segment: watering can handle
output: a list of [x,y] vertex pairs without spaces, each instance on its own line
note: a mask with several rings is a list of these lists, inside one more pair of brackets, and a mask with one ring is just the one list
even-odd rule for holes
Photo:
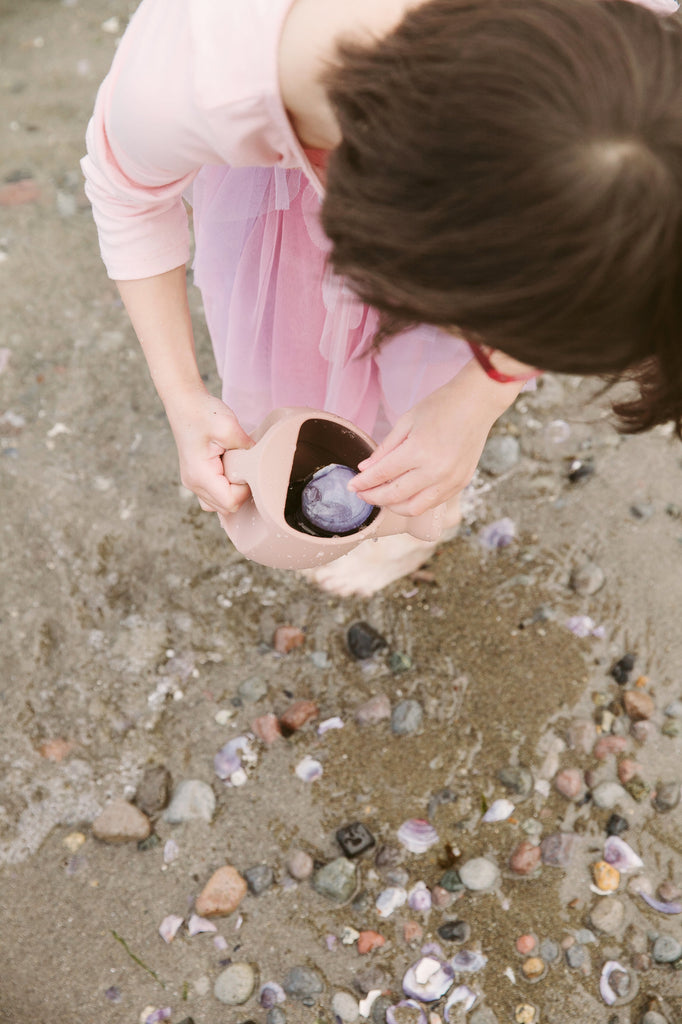
[[250,486],[250,481],[249,479],[252,461],[250,454],[253,449],[234,449],[226,451],[222,457],[225,474],[231,484],[246,484]]

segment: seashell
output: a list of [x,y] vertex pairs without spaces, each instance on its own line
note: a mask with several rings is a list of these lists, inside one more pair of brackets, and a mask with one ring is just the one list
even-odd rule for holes
[[259,993],[259,1002],[261,1006],[266,1009],[270,1009],[276,1005],[286,1000],[286,994],[283,988],[277,982],[266,982],[261,987]]
[[369,1018],[371,1014],[371,1010],[373,1005],[376,1000],[382,993],[382,989],[373,989],[368,992],[366,997],[358,1002],[359,1008],[360,1016],[364,1018]]
[[449,961],[450,965],[454,971],[464,973],[475,973],[483,969],[488,962],[488,958],[483,954],[473,951],[461,950]]
[[169,1007],[164,1007],[153,1010],[146,1018],[145,1016],[144,1024],[161,1024],[159,1023],[170,1019],[172,1015],[172,1009]]
[[327,731],[340,729],[344,727],[344,721],[338,716],[334,716],[320,723],[317,729],[317,734],[320,736],[324,735]]
[[449,965],[432,956],[427,956],[420,959],[409,968],[403,978],[402,987],[406,995],[424,1002],[434,1002],[443,996],[453,984],[453,970]]
[[217,932],[217,928],[213,922],[196,914],[192,914],[188,923],[188,934],[192,936],[203,933],[212,933]]
[[509,517],[505,517],[488,525],[482,529],[479,535],[479,541],[485,547],[492,550],[496,550],[508,547],[513,542],[516,537],[516,528],[514,523]]
[[312,782],[321,777],[323,773],[323,765],[317,760],[308,755],[306,755],[295,768],[295,773],[299,779],[305,782]]
[[252,764],[256,757],[251,749],[248,737],[244,736],[239,736],[227,742],[214,757],[214,770],[218,777],[235,785],[240,785],[247,780],[242,765],[243,759]]
[[398,1009],[410,1007],[418,1011],[418,1016],[415,1016],[415,1024],[427,1024],[427,1017],[424,1008],[414,999],[403,1000],[387,1008],[385,1014],[386,1024],[399,1024],[394,1011]]
[[463,1004],[465,1013],[474,1005],[478,997],[477,993],[465,985],[461,985],[454,988],[448,997],[443,1009],[443,1013],[445,1021],[449,1021],[449,1011],[452,1006],[458,1004]]
[[661,913],[670,915],[674,915],[682,913],[682,904],[676,901],[668,902],[662,901],[655,898],[644,891],[640,891],[640,895],[651,908]]
[[569,618],[566,622],[567,628],[576,636],[580,638],[584,638],[595,634],[595,630],[598,628],[592,617],[585,615],[577,615]]
[[604,850],[604,861],[616,868],[622,873],[626,873],[641,868],[645,865],[642,860],[628,844],[617,835],[610,835],[605,843]]
[[172,941],[183,922],[183,918],[177,915],[168,915],[162,922],[159,928],[159,933],[165,942],[169,943]]
[[507,820],[511,816],[515,809],[515,805],[508,799],[502,798],[494,801],[482,817],[482,822],[495,822]]
[[[615,961],[607,961],[602,969],[599,986],[602,998],[607,1005],[624,1005],[632,1001],[638,993],[639,984],[636,974]],[[615,971],[627,977],[629,983],[626,991],[619,995],[612,986],[611,981]]]
[[392,886],[382,891],[377,898],[375,906],[380,917],[387,917],[391,915],[395,909],[404,905],[407,900],[407,893],[405,889],[399,886]]
[[216,935],[213,940],[214,947],[219,951],[225,951],[228,947],[227,941],[224,936],[220,935]]
[[165,864],[169,864],[175,861],[179,855],[179,848],[174,839],[168,839],[164,845],[163,858]]
[[418,912],[426,912],[431,909],[432,901],[431,892],[423,881],[418,881],[408,893],[408,904],[411,909]]
[[301,505],[303,516],[312,526],[332,534],[345,534],[359,529],[367,520],[374,508],[358,495],[347,488],[348,482],[356,475],[356,471],[346,466],[332,463],[317,471],[305,485],[301,494]]
[[406,821],[398,828],[397,838],[408,851],[415,854],[420,854],[425,852],[440,839],[437,832],[426,820],[413,818]]

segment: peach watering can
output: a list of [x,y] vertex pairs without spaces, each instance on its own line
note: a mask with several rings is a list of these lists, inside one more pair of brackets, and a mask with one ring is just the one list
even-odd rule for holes
[[[356,495],[350,495],[354,503],[364,507],[362,524],[336,532],[333,523],[323,530],[312,524],[303,512],[311,478],[327,467],[354,475],[359,463],[370,455],[376,446],[372,438],[346,420],[332,414],[308,408],[293,407],[274,410],[252,435],[256,444],[250,449],[231,450],[222,457],[226,474],[232,483],[247,483],[252,495],[238,511],[222,519],[224,528],[237,550],[251,560],[276,568],[299,569],[319,566],[338,558],[366,539],[403,533],[428,541],[438,541],[442,528],[442,506],[416,517],[400,516],[384,508],[365,506]],[[314,481],[312,493],[317,494]]]

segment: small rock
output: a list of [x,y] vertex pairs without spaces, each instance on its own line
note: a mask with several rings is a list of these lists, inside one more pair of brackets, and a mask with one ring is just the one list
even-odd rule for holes
[[618,684],[623,685],[627,683],[636,661],[636,655],[632,653],[626,653],[614,664],[610,671],[610,674]]
[[588,958],[588,955],[585,947],[577,943],[575,943],[565,950],[565,958],[569,967],[573,969],[579,969],[585,964]]
[[533,791],[534,787],[534,782],[532,774],[528,768],[521,766],[508,766],[498,771],[498,779],[508,790],[516,794],[521,801],[527,799]]
[[274,873],[271,867],[265,864],[261,864],[252,867],[244,871],[244,877],[247,883],[249,889],[253,895],[258,895],[267,890],[274,883]]
[[[452,904],[454,898],[453,892],[440,885],[436,885],[431,889],[432,903],[433,908],[441,910],[446,909]],[[462,891],[464,887],[460,880],[458,891]]]
[[488,439],[485,446],[479,462],[479,468],[490,475],[496,477],[504,475],[516,466],[520,457],[520,445],[518,440],[510,435],[494,435]]
[[494,1013],[489,1007],[482,1006],[473,1010],[467,1019],[467,1024],[498,1024],[498,1019]]
[[92,829],[94,836],[104,842],[113,843],[132,841],[139,842],[146,839],[150,835],[151,829],[150,821],[139,809],[123,799],[114,799],[93,822]]
[[200,819],[208,822],[212,820],[215,811],[216,799],[212,788],[206,783],[200,780],[188,779],[180,782],[174,792],[170,803],[163,814],[163,820],[170,824],[180,824],[191,820]]
[[629,779],[625,786],[627,793],[638,802],[642,802],[649,792],[650,787],[640,776],[636,775]]
[[620,883],[620,873],[614,866],[603,860],[601,860],[592,865],[592,871],[595,884],[601,891],[606,892],[616,891]]
[[319,709],[316,703],[310,700],[300,699],[291,704],[279,718],[280,726],[284,734],[290,734],[299,730],[309,721],[319,716]]
[[335,1017],[341,1020],[345,1024],[352,1024],[359,1018],[359,1008],[358,1001],[349,993],[340,991],[335,993],[332,999],[332,1011]]
[[580,797],[584,790],[582,775],[578,769],[574,768],[567,768],[558,772],[554,779],[554,785],[557,791],[568,800],[576,800]]
[[516,950],[520,955],[527,956],[535,952],[537,948],[537,937],[531,933],[520,935],[515,944]]
[[509,864],[511,869],[515,874],[523,876],[529,875],[537,868],[541,861],[541,851],[539,846],[535,845],[528,840],[522,840],[513,851],[510,857]]
[[378,651],[388,646],[387,641],[375,628],[365,621],[358,621],[350,626],[347,633],[347,645],[352,656],[358,660],[365,660],[370,658]]
[[424,930],[420,924],[416,921],[408,920],[403,924],[403,936],[406,943],[409,944],[420,942],[423,938]]
[[540,847],[542,860],[544,864],[556,867],[567,867],[570,861],[573,851],[578,839],[576,833],[554,833],[543,840]]
[[617,805],[627,801],[627,792],[620,784],[615,782],[605,781],[597,785],[592,791],[592,799],[596,806],[605,809],[610,809]]
[[378,868],[383,871],[389,870],[398,866],[401,862],[403,858],[403,851],[401,847],[383,842],[378,848],[375,857],[375,863]]
[[376,964],[370,966],[353,973],[352,980],[353,986],[360,995],[367,996],[370,991],[377,990],[386,991],[390,985],[390,977],[385,969]]
[[625,786],[633,780],[636,776],[641,767],[633,758],[626,758],[619,762],[617,772],[619,780]]
[[357,709],[355,716],[356,722],[361,725],[374,725],[391,717],[391,707],[389,698],[384,693],[371,698]]
[[677,807],[680,802],[680,794],[681,790],[680,783],[676,781],[663,783],[659,782],[652,800],[653,805],[659,813],[665,813],[670,811]]
[[620,836],[625,831],[629,829],[629,822],[623,817],[614,812],[609,818],[607,822],[606,829],[608,835],[613,835]]
[[561,950],[558,944],[552,940],[546,939],[540,943],[540,954],[547,963],[553,963],[557,961],[561,954]]
[[38,747],[38,751],[42,757],[54,763],[60,763],[71,753],[75,746],[74,742],[59,738],[46,741]]
[[399,736],[413,734],[420,726],[423,719],[423,710],[421,705],[418,701],[411,699],[407,699],[399,702],[392,713],[391,720],[391,730],[393,734]]
[[668,738],[675,738],[679,736],[682,728],[680,722],[677,718],[667,718],[661,728],[661,733]]
[[598,738],[592,751],[595,758],[599,760],[604,760],[611,755],[622,753],[627,745],[627,737],[616,735],[605,735]]
[[665,717],[676,718],[682,718],[682,700],[676,699],[668,704],[664,710]]
[[345,857],[338,857],[318,870],[313,877],[313,886],[317,892],[326,897],[337,902],[345,902],[350,899],[355,891],[357,883],[356,865]]
[[667,1019],[661,1014],[656,1011],[652,1011],[650,1010],[645,1013],[641,1019],[641,1024],[668,1024]]
[[359,933],[357,944],[358,953],[363,955],[383,946],[386,940],[381,934],[371,930],[366,930]]
[[574,484],[588,479],[594,474],[595,470],[594,464],[589,460],[584,461],[579,459],[576,459],[571,462],[567,476],[570,483]]
[[541,957],[530,957],[523,962],[522,967],[522,971],[526,979],[530,981],[536,981],[545,975],[547,969],[545,964]]
[[277,740],[281,738],[282,734],[279,721],[274,713],[267,713],[253,720],[251,724],[251,728],[256,737],[269,746]]
[[486,858],[479,857],[471,859],[463,864],[459,871],[461,880],[465,887],[472,891],[483,891],[492,888],[498,882],[499,874],[497,866]]
[[303,645],[305,641],[305,634],[300,628],[290,625],[282,625],[276,628],[273,639],[273,647],[278,653],[285,654]]
[[29,178],[24,178],[0,186],[0,207],[11,207],[36,202],[40,199],[41,193],[40,189],[36,182]]
[[630,728],[630,733],[636,741],[642,744],[646,743],[651,736],[653,727],[651,722],[644,720],[640,721],[633,721]]
[[226,865],[215,871],[197,899],[195,904],[197,913],[205,917],[230,915],[239,905],[247,892],[247,883],[234,867]]
[[597,738],[596,725],[592,719],[573,719],[567,731],[567,739],[569,748],[583,752],[588,754],[592,749]]
[[679,901],[682,895],[682,891],[679,887],[669,880],[665,880],[657,888],[657,897],[664,902],[674,902]]
[[156,765],[146,768],[138,786],[135,796],[135,803],[142,812],[149,816],[153,816],[157,814],[167,806],[169,800],[171,785],[171,778],[170,773],[164,765]]
[[267,683],[260,677],[254,676],[248,678],[241,683],[238,688],[238,697],[245,703],[255,703],[267,695],[268,689]]
[[658,963],[672,963],[678,960],[682,957],[682,944],[677,939],[669,935],[663,934],[658,936],[654,943],[652,953],[654,961]]
[[625,910],[624,904],[617,898],[611,899],[600,899],[590,913],[590,922],[593,927],[604,934],[613,936],[618,933],[623,923]]
[[292,998],[300,1001],[307,998],[317,996],[324,991],[324,979],[317,969],[306,966],[294,966],[287,974],[283,983],[283,987],[286,993]]
[[287,869],[292,878],[298,881],[304,881],[312,875],[314,867],[314,860],[307,852],[300,850],[292,852],[287,861]]
[[286,1013],[282,1007],[278,1006],[274,1006],[268,1010],[266,1017],[266,1024],[286,1024],[287,1020]]
[[412,668],[412,658],[407,654],[400,651],[394,651],[390,653],[389,662],[389,668],[393,675],[400,675],[408,671]]
[[570,587],[578,594],[584,596],[590,596],[598,592],[605,583],[605,576],[603,570],[597,565],[591,561],[587,561],[573,570],[570,577]]
[[653,514],[655,510],[653,505],[649,502],[637,502],[630,506],[630,513],[633,518],[643,520],[649,519]]
[[467,922],[460,920],[451,920],[445,922],[437,928],[437,934],[445,941],[459,943],[467,942],[470,937],[471,929]]
[[350,858],[358,856],[375,845],[375,838],[362,822],[355,822],[337,830],[336,837],[345,855]]
[[233,1006],[245,1004],[252,994],[256,984],[256,974],[250,963],[238,962],[229,965],[216,979],[214,986],[214,996],[222,1003]]
[[644,690],[640,689],[634,690],[626,690],[623,694],[623,704],[627,715],[633,721],[649,720],[655,712],[655,704],[651,695]]
[[386,1024],[386,1015],[390,1007],[396,1003],[396,998],[391,996],[382,994],[374,1001],[372,1005],[370,1018],[373,1024]]

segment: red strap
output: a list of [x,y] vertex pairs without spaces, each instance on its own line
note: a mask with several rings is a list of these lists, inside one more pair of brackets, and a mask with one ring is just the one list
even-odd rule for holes
[[469,341],[468,343],[475,358],[486,374],[488,376],[496,382],[505,384],[515,382],[527,381],[541,375],[542,371],[537,370],[521,375],[510,375],[500,372],[493,366],[485,348],[474,342]]

